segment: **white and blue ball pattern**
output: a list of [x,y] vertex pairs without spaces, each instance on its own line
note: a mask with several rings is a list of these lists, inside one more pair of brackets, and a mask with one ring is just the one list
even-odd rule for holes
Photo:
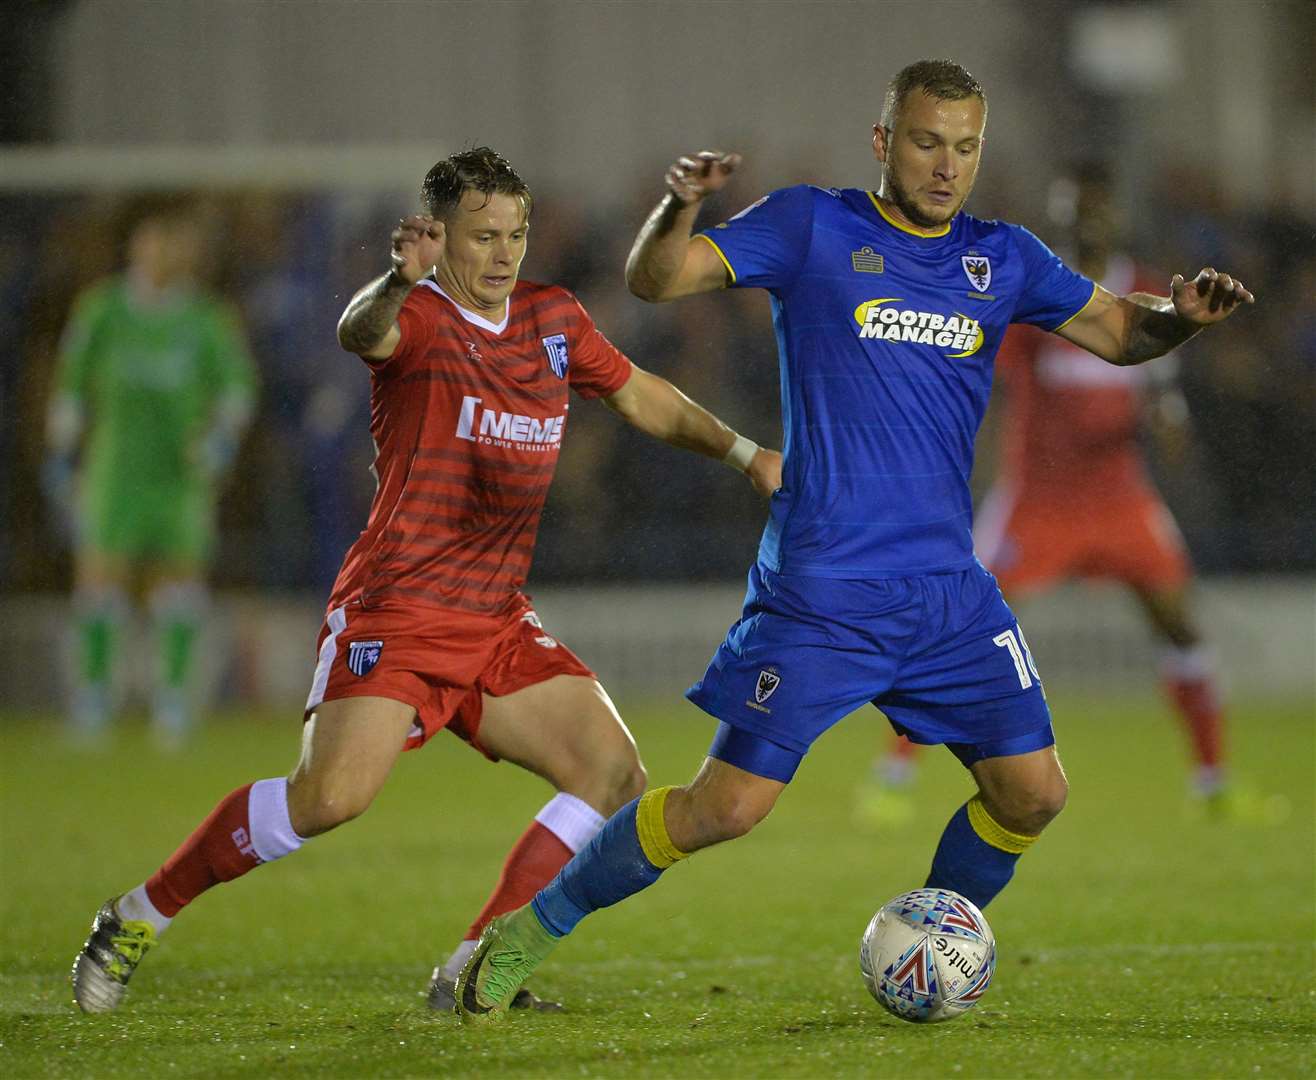
[[860,966],[864,981],[876,1001],[895,1016],[911,1022],[939,1022],[959,1016],[977,1004],[989,986],[995,968],[996,956],[993,934],[981,911],[965,897],[948,890],[925,888],[900,895],[883,906],[869,922],[860,944]]

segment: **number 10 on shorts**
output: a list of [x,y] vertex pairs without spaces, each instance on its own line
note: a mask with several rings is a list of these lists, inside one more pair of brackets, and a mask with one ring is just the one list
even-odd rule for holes
[[992,639],[997,646],[1008,650],[1013,661],[1020,684],[1021,689],[1027,689],[1036,681],[1040,684],[1040,675],[1021,628],[1015,628],[1004,631]]

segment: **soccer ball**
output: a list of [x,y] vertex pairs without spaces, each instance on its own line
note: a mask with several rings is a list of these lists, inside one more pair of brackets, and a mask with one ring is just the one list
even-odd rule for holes
[[970,901],[954,891],[926,888],[902,894],[884,905],[869,922],[860,944],[860,967],[866,986],[881,1006],[901,1019],[917,1023],[946,1021],[969,1011],[986,992],[994,972],[996,957],[994,936],[981,911]]

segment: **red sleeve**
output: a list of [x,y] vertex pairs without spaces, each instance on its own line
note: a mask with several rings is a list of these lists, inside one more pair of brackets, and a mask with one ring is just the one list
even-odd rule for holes
[[1164,296],[1169,295],[1170,291],[1169,276],[1157,276],[1150,268],[1138,263],[1132,291],[1148,293],[1153,295]]
[[366,363],[375,371],[397,371],[407,366],[418,356],[422,356],[438,332],[438,305],[427,289],[418,286],[407,296],[396,320],[401,336],[399,343],[392,354],[387,358],[375,360],[365,359]]
[[1042,339],[1043,332],[1030,326],[1016,324],[1009,326],[995,360],[995,371],[1000,375],[1008,378],[1025,366],[1031,361]]
[[607,397],[621,389],[630,377],[632,369],[631,361],[602,334],[577,300],[573,296],[572,301],[574,309],[570,317],[570,352],[568,370],[568,380],[571,387],[584,398]]

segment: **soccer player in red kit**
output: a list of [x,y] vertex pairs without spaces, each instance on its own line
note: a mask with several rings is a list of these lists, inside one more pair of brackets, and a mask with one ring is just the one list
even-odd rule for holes
[[304,721],[301,757],[290,776],[257,781],[233,791],[145,883],[103,904],[71,972],[76,1003],[87,1012],[114,1010],[139,959],[182,908],[211,886],[240,876],[365,811],[403,750],[420,746],[445,726],[493,761],[505,758],[545,778],[558,790],[511,850],[495,890],[447,964],[436,968],[427,994],[431,1007],[452,1009],[451,982],[487,921],[526,902],[614,812],[644,789],[645,776],[633,741],[610,699],[589,668],[545,628],[523,593],[542,509],[569,415],[568,389],[604,403],[649,435],[737,466],[765,496],[780,485],[780,456],[741,437],[666,381],[638,368],[608,342],[573,296],[562,288],[517,281],[528,238],[530,191],[506,161],[487,147],[449,156],[429,171],[422,190],[426,213],[404,219],[392,235],[392,269],[357,292],[339,322],[339,341],[369,365],[378,486],[365,530],[347,554],[330,598]]
[[[1222,752],[1223,718],[1213,659],[1192,612],[1188,594],[1193,572],[1178,526],[1152,482],[1138,440],[1150,399],[1155,398],[1154,365],[1121,367],[1107,364],[1058,336],[1018,326],[1011,329],[995,365],[1006,399],[1000,474],[976,515],[975,550],[1013,606],[1070,578],[1113,580],[1129,586],[1155,634],[1166,645],[1160,671],[1166,692],[1188,735],[1195,769],[1193,790],[1210,805],[1226,807]],[[1051,201],[1052,213],[1070,233],[1079,270],[1117,295],[1156,291],[1160,283],[1115,249],[1116,227],[1110,177],[1102,166],[1082,163],[1054,183]],[[876,765],[878,790],[867,793],[872,816],[901,820],[904,802],[898,792],[910,779],[913,745],[894,739],[886,758]],[[1168,399],[1183,407],[1176,391]]]

